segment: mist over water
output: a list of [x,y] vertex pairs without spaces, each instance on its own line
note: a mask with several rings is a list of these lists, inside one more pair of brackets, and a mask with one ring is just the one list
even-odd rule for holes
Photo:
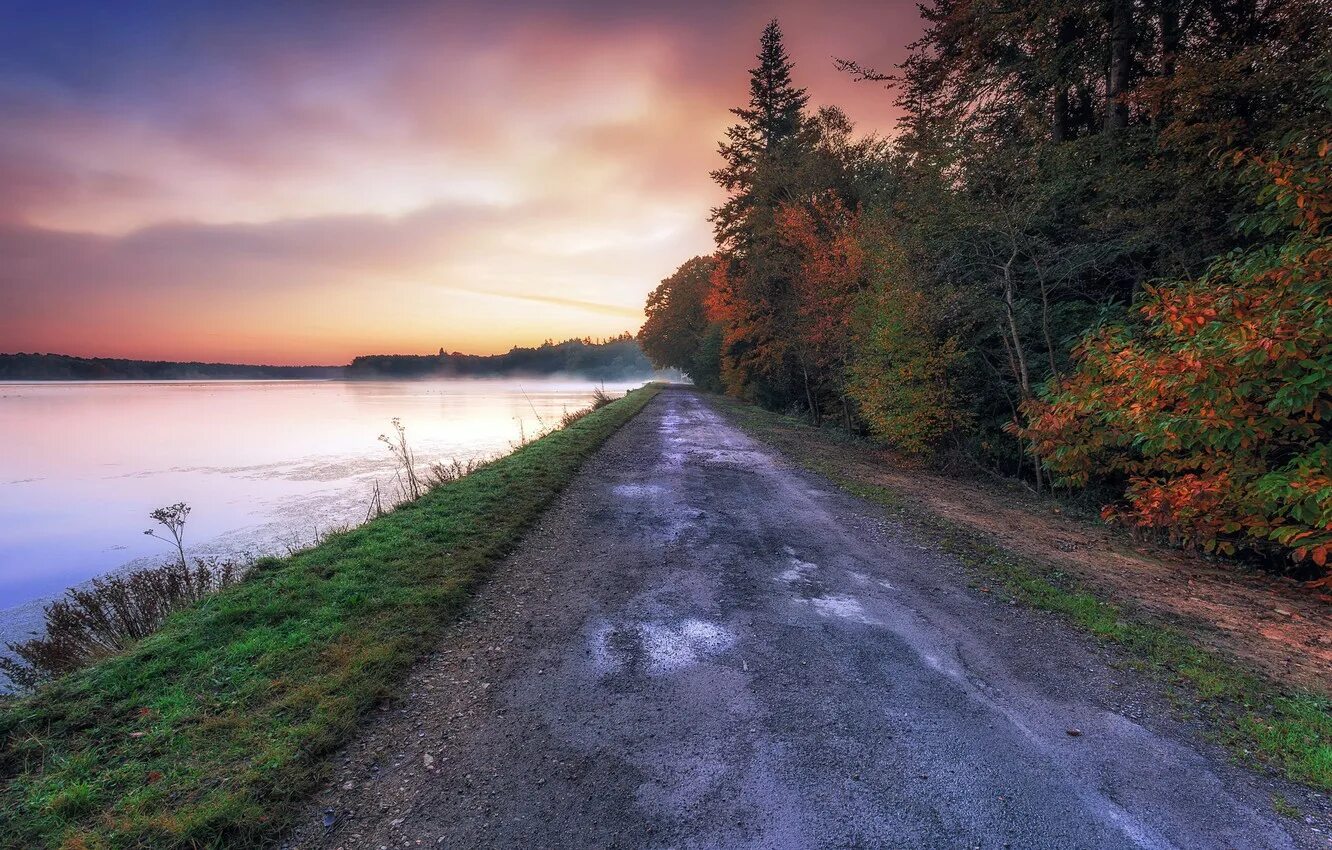
[[[588,405],[596,385],[586,380],[518,380],[113,382],[0,384],[0,610],[22,606],[109,571],[170,558],[164,545],[144,535],[152,509],[183,500],[193,508],[185,535],[190,554],[273,554],[310,541],[320,530],[364,520],[375,480],[389,498],[396,490],[393,460],[378,435],[391,432],[391,418],[400,417],[419,463],[505,454],[521,439],[557,423],[562,413]],[[642,382],[606,384],[615,395]]]

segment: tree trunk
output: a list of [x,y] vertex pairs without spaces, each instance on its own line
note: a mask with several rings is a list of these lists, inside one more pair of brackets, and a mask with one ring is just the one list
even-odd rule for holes
[[1005,313],[1015,360],[1015,366],[1018,372],[1015,376],[1019,383],[1022,401],[1032,398],[1030,376],[1025,351],[1022,345],[1016,321],[1012,266],[1016,259],[1016,250],[1002,268],[1003,276]]
[[1132,0],[1111,0],[1110,18],[1111,44],[1110,59],[1107,81],[1105,126],[1107,130],[1123,129],[1127,124],[1128,108],[1123,98],[1128,89],[1133,57],[1133,17]]
[[800,356],[800,364],[802,373],[805,392],[810,413],[811,424],[816,426],[819,425],[819,413],[814,401],[812,393],[808,370],[805,364],[803,356]]
[[1057,144],[1065,141],[1068,135],[1068,123],[1069,101],[1067,88],[1061,84],[1055,94],[1053,106],[1052,127],[1051,140]]
[[1181,28],[1179,0],[1160,0],[1161,66],[1163,76],[1167,78],[1173,77],[1176,71],[1177,57],[1181,42]]
[[[1017,257],[1017,251],[1015,247],[1002,268],[1003,276],[1005,310],[1011,346],[1011,359],[1019,385],[1021,401],[1026,402],[1033,398],[1027,358],[1016,322],[1014,291],[1015,285],[1013,280],[1012,267]],[[1041,492],[1043,479],[1041,461],[1033,441],[1031,451],[1033,462],[1035,483],[1037,492]]]
[[1098,119],[1091,88],[1085,84],[1078,84],[1077,89],[1078,96],[1077,107],[1078,122],[1084,127],[1088,136],[1094,135],[1101,129],[1101,123]]
[[1051,375],[1056,391],[1060,390],[1060,384],[1055,357],[1055,349],[1053,344],[1050,323],[1050,300],[1049,287],[1042,268],[1037,261],[1035,265],[1040,286],[1042,303],[1042,332],[1047,351],[1047,359]]

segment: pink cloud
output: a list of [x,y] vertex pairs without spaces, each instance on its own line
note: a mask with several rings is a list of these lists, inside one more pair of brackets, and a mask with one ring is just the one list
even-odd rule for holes
[[[192,358],[206,350],[240,359],[328,362],[369,349],[467,347],[490,351],[551,336],[613,333],[633,327],[645,293],[678,263],[711,247],[706,215],[719,196],[707,176],[729,108],[744,99],[758,31],[773,11],[772,4],[697,4],[645,9],[618,4],[515,7],[508,13],[430,4],[330,10],[331,23],[312,34],[290,23],[268,29],[209,25],[190,30],[180,68],[162,69],[132,50],[105,60],[119,72],[102,87],[79,89],[0,71],[0,255],[0,347]],[[836,74],[831,55],[852,55],[885,67],[900,59],[919,28],[911,4],[786,4],[778,4],[800,81],[816,103],[839,103],[867,130],[889,131],[895,119],[890,95]]]

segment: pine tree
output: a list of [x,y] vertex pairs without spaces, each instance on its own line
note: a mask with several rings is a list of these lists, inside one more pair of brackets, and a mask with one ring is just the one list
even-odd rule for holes
[[774,18],[767,24],[760,38],[759,65],[750,71],[750,98],[748,107],[737,107],[730,111],[740,120],[726,131],[726,140],[719,145],[719,151],[726,164],[712,173],[712,178],[731,194],[727,202],[712,211],[712,215],[718,246],[723,250],[742,251],[751,212],[761,203],[756,196],[759,173],[766,163],[780,157],[788,143],[796,139],[802,126],[808,99],[805,89],[794,87],[791,78],[792,65],[783,44],[781,28]]

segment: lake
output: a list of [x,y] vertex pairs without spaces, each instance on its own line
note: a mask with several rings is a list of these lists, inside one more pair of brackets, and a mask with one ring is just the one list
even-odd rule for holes
[[[170,550],[145,534],[152,509],[182,501],[192,508],[186,528],[187,552],[200,555],[277,554],[309,543],[323,530],[364,521],[376,480],[386,495],[396,491],[393,459],[378,435],[391,432],[393,417],[400,417],[419,462],[480,458],[506,453],[523,438],[557,422],[564,411],[588,406],[595,388],[591,382],[527,380],[106,382],[0,384],[0,609],[11,609],[0,620],[0,642],[23,636],[40,613],[38,601],[100,574],[126,567],[167,561]],[[606,390],[618,395],[637,383],[606,384]]]

